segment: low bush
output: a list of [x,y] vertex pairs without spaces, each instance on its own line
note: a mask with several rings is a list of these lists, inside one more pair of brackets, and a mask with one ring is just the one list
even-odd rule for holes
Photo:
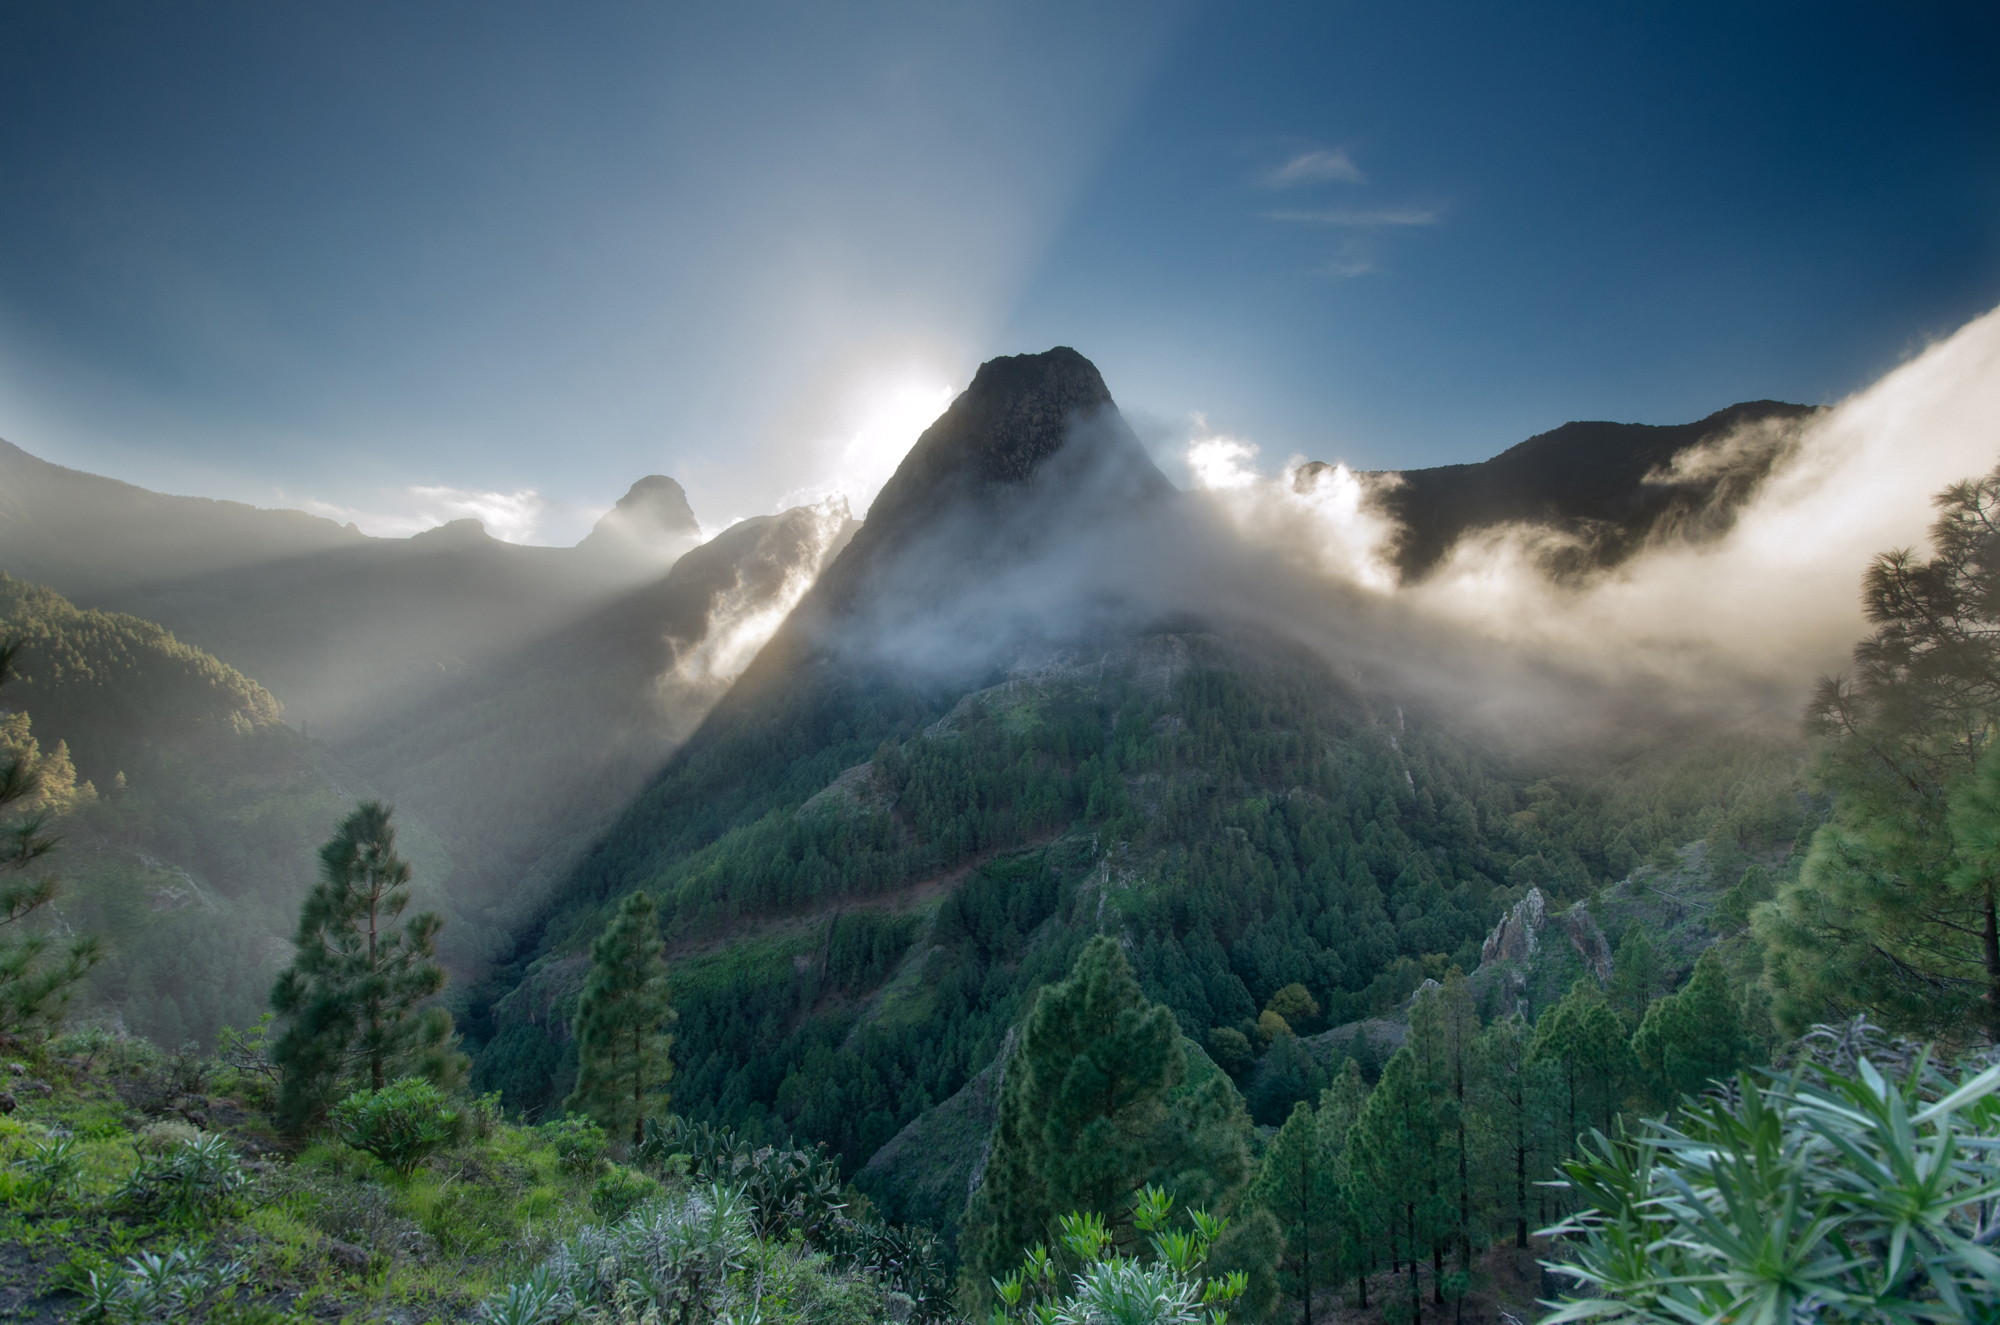
[[1650,1121],[1637,1137],[1595,1135],[1586,1155],[1562,1165],[1569,1183],[1590,1206],[1551,1231],[1568,1241],[1576,1259],[1549,1267],[1582,1287],[1547,1321],[1840,1320],[1989,1320],[2000,1318],[2000,1260],[1988,1249],[1996,1229],[1991,1206],[2000,1190],[2000,1066],[1959,1073],[1939,1071],[1920,1050],[1907,1068],[1895,1063],[1887,1075],[1864,1053],[1849,1070],[1813,1063],[1759,1082],[1744,1074],[1728,1091],[1685,1104],[1675,1124]]
[[540,1125],[536,1132],[556,1151],[560,1167],[567,1173],[587,1173],[595,1170],[602,1159],[608,1146],[608,1138],[602,1128],[587,1118],[575,1114]]
[[330,1126],[343,1142],[373,1156],[404,1176],[413,1172],[427,1157],[460,1141],[465,1123],[460,1113],[448,1107],[445,1095],[433,1084],[418,1078],[403,1078],[379,1090],[359,1090],[335,1106],[330,1115]]
[[236,1207],[249,1180],[236,1153],[221,1136],[205,1134],[159,1154],[142,1158],[118,1195],[118,1203],[137,1214],[174,1221],[196,1221],[217,1218]]
[[643,1173],[620,1165],[612,1165],[594,1184],[589,1198],[592,1211],[601,1219],[611,1221],[619,1220],[640,1204],[660,1193],[660,1182]]

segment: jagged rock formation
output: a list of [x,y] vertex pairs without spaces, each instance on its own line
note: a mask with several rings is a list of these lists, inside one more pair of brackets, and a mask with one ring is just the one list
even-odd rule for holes
[[1546,904],[1539,888],[1531,888],[1526,896],[1502,918],[1482,945],[1481,968],[1503,961],[1525,962],[1533,956],[1536,948],[1537,936],[1546,923]]

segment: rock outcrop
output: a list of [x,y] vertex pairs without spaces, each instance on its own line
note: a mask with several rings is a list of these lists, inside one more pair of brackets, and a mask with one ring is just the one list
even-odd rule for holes
[[639,479],[577,546],[579,551],[599,556],[615,557],[666,566],[701,542],[701,532],[681,484],[669,477],[655,474]]

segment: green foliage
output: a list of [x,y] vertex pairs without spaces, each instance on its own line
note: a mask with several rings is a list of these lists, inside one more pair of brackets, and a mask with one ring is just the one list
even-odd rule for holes
[[1210,1030],[1208,1038],[1208,1051],[1221,1068],[1233,1076],[1241,1074],[1253,1065],[1255,1057],[1247,1038],[1242,1032],[1232,1027],[1221,1027]]
[[543,1124],[536,1130],[553,1148],[564,1171],[570,1173],[587,1173],[596,1171],[602,1161],[608,1146],[607,1134],[593,1120],[575,1115],[566,1116]]
[[602,1220],[617,1221],[641,1204],[660,1194],[660,1183],[645,1173],[620,1165],[611,1165],[597,1180],[590,1192],[590,1209]]
[[183,1246],[162,1254],[146,1250],[128,1258],[122,1270],[88,1270],[76,1290],[83,1301],[82,1320],[90,1322],[132,1322],[193,1319],[202,1306],[215,1304],[215,1297],[246,1277],[249,1267],[238,1261],[207,1265],[197,1249]]
[[1147,1235],[1150,1255],[1115,1255],[1116,1239],[1095,1212],[1071,1212],[1056,1222],[1061,1234],[1054,1254],[1041,1243],[1027,1250],[1019,1267],[993,1283],[997,1301],[991,1325],[1225,1325],[1229,1304],[1244,1296],[1249,1281],[1245,1272],[1209,1273],[1211,1251],[1228,1230],[1229,1221],[1192,1209],[1185,1228],[1170,1227],[1173,1197],[1150,1185],[1138,1194],[1133,1213],[1135,1231]]
[[430,1155],[459,1142],[465,1131],[464,1115],[449,1107],[446,1096],[433,1084],[420,1078],[404,1077],[379,1090],[359,1090],[333,1107],[328,1120],[333,1131],[344,1143],[368,1153],[401,1174],[409,1175]]
[[118,1203],[135,1213],[176,1222],[200,1222],[214,1219],[235,1210],[249,1181],[233,1148],[219,1135],[205,1134],[153,1156],[142,1158],[119,1193]]
[[1589,1150],[1563,1167],[1586,1208],[1554,1230],[1573,1239],[1578,1259],[1555,1266],[1590,1288],[1547,1319],[1686,1323],[1701,1320],[1986,1320],[2000,1309],[2000,1262],[1987,1247],[2000,1178],[1993,1147],[2000,1134],[2000,1067],[1962,1075],[1934,1071],[1924,1059],[1899,1082],[1864,1058],[1853,1073],[1813,1067],[1757,1082],[1743,1075],[1735,1103],[1712,1099],[1682,1113],[1678,1126],[1651,1122],[1635,1137],[1596,1135]]
[[1702,955],[1686,987],[1653,1003],[1631,1044],[1640,1078],[1656,1103],[1670,1108],[1684,1096],[1699,1094],[1715,1079],[1728,1080],[1752,1059],[1740,1004],[1714,948]]
[[481,1312],[488,1321],[565,1321],[592,1310],[635,1317],[649,1310],[680,1324],[716,1318],[741,1300],[744,1287],[735,1281],[757,1244],[750,1227],[748,1202],[725,1187],[711,1186],[690,1191],[679,1198],[641,1206],[616,1223],[587,1227],[564,1243],[536,1272],[486,1303]]
[[1826,738],[1815,776],[1834,801],[1832,819],[1815,834],[1801,877],[1758,914],[1756,930],[1767,946],[1780,1019],[1790,1029],[1864,1010],[1912,1032],[1952,1038],[1973,1024],[2000,1035],[2000,776],[1989,757],[1994,714],[2000,710],[2000,570],[1992,555],[2000,530],[2000,472],[1948,487],[1933,500],[1941,513],[1929,533],[1936,555],[1926,562],[1908,550],[1883,553],[1868,567],[1861,598],[1875,632],[1855,646],[1855,676],[1823,680],[1807,714],[1809,725]]
[[302,905],[293,961],[272,991],[272,1006],[288,1022],[270,1057],[284,1074],[277,1104],[280,1124],[299,1129],[320,1115],[346,1084],[358,1077],[379,1092],[392,1077],[414,1071],[437,1083],[455,1084],[463,1075],[463,1058],[454,1050],[450,1013],[426,1002],[443,988],[446,973],[435,960],[435,939],[442,922],[434,913],[422,913],[396,924],[409,900],[410,869],[396,854],[389,809],[378,802],[363,802],[321,850],[321,879]]
[[578,1082],[563,1109],[589,1114],[611,1134],[630,1132],[633,1145],[641,1141],[647,1116],[671,1102],[665,1087],[672,1077],[671,1036],[666,1029],[677,1017],[668,1001],[667,974],[655,908],[648,894],[638,890],[625,899],[615,920],[591,946],[591,965],[578,1005],[574,1028],[579,1060]]
[[[56,1025],[77,984],[103,956],[97,939],[86,934],[58,946],[47,932],[33,932],[31,919],[53,903],[61,888],[55,876],[35,871],[36,863],[56,849],[59,840],[47,830],[47,814],[53,806],[45,804],[49,793],[74,792],[72,772],[67,789],[58,786],[58,772],[26,735],[26,717],[20,717],[14,740],[0,743],[0,814],[15,806],[31,812],[0,827],[0,1034],[15,1035]],[[0,686],[9,681],[24,646],[18,641],[0,641]]]
[[71,1199],[78,1193],[83,1177],[81,1158],[76,1137],[69,1135],[58,1135],[35,1145],[28,1155],[15,1161],[13,1166],[23,1174],[25,1193],[34,1201],[45,1202]]
[[1055,1220],[1066,1211],[1079,1210],[1129,1229],[1135,1195],[1155,1168],[1178,1161],[1180,1142],[1169,1118],[1165,1097],[1186,1072],[1179,1034],[1169,1011],[1145,999],[1116,940],[1099,936],[1083,950],[1068,980],[1043,990],[1022,1026],[1019,1045],[1010,1061],[986,1170],[967,1222],[978,1234],[970,1250],[971,1272],[978,1283],[1014,1263],[1026,1249],[1047,1238]]

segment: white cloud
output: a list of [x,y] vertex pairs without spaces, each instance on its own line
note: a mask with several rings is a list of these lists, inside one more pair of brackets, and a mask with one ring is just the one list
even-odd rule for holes
[[458,519],[478,519],[493,538],[522,545],[533,541],[549,503],[533,489],[521,489],[510,493],[439,486],[414,485],[386,495],[385,508],[370,511],[309,498],[296,499],[296,505],[307,512],[355,524],[362,532],[379,537],[407,537]]
[[1290,187],[1298,184],[1337,181],[1356,183],[1365,182],[1365,176],[1342,149],[1322,149],[1301,152],[1265,176],[1265,183],[1272,187]]
[[1441,216],[1441,209],[1413,207],[1359,208],[1338,207],[1318,210],[1282,210],[1265,213],[1267,219],[1286,222],[1345,227],[1418,227],[1436,224]]

